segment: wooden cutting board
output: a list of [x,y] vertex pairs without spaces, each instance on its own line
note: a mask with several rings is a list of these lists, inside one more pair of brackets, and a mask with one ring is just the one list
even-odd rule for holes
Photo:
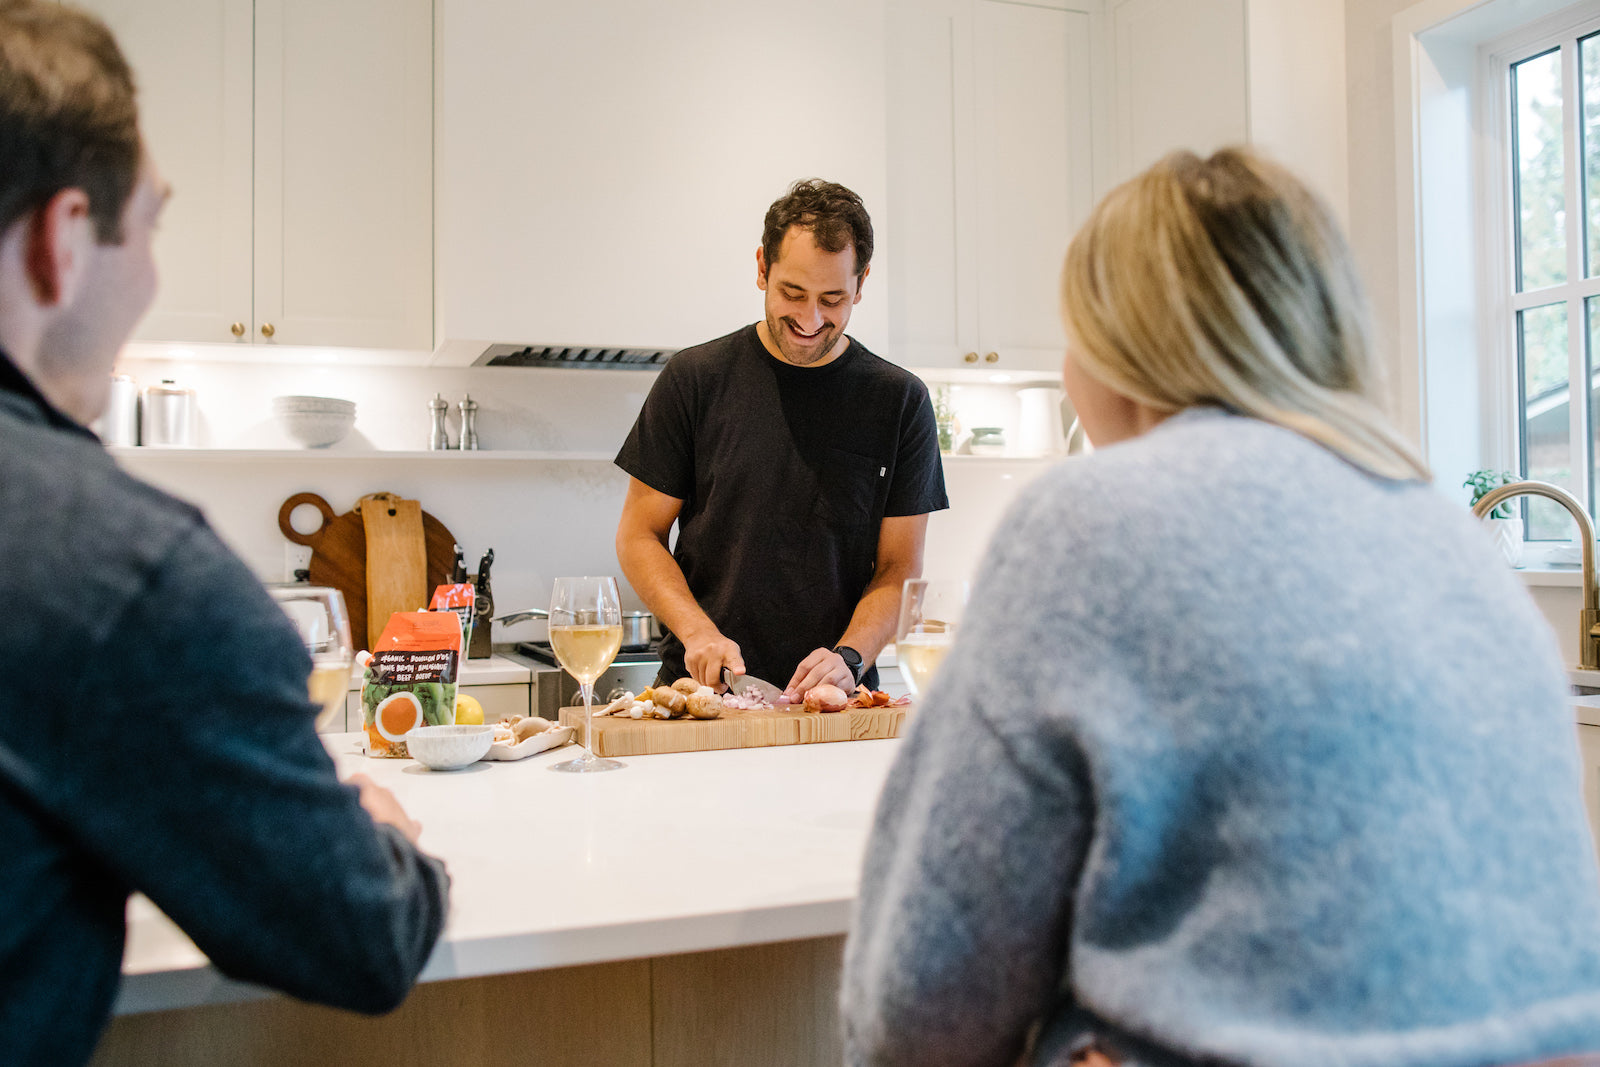
[[372,494],[361,498],[357,505],[362,517],[366,543],[367,648],[374,648],[391,613],[426,609],[430,588],[427,584],[425,546],[420,503],[390,494]]
[[[312,548],[312,558],[308,568],[310,583],[338,588],[344,596],[350,617],[352,639],[370,648],[367,588],[367,537],[360,505],[339,516],[319,494],[306,492],[290,496],[280,507],[278,518],[279,529],[289,541]],[[455,538],[439,520],[421,511],[425,563],[424,588],[428,595],[438,584],[444,584],[453,569]],[[290,524],[290,516],[297,507],[308,504],[314,506],[321,516],[319,527],[303,535]],[[385,613],[380,618],[379,632],[389,616]]]
[[[613,757],[858,740],[891,739],[900,734],[912,706],[852,709],[836,713],[814,713],[780,710],[763,711],[727,710],[716,720],[675,719],[671,720],[598,717],[592,723],[594,752],[600,756]],[[561,708],[559,724],[575,726],[574,742],[582,744],[583,707]]]

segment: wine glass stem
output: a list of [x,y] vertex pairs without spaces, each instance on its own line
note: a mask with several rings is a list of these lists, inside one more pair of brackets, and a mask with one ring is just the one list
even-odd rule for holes
[[581,690],[584,701],[584,758],[586,762],[595,758],[593,753],[591,735],[593,690],[592,683],[580,683]]

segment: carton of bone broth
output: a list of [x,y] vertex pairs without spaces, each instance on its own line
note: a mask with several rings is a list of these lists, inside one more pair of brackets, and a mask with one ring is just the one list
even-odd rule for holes
[[454,724],[458,671],[464,650],[462,628],[456,613],[448,611],[397,612],[391,615],[366,666],[362,690],[362,706],[368,756],[402,758],[409,757],[404,736],[417,726]]

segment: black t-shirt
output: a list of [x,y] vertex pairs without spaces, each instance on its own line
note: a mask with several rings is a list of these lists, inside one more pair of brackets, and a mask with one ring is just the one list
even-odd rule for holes
[[[916,376],[874,355],[852,339],[845,353],[822,367],[797,367],[771,356],[753,326],[675,354],[662,371],[615,463],[648,486],[682,501],[674,556],[699,604],[725,636],[739,644],[749,674],[783,686],[810,651],[837,644],[874,572],[881,520],[888,516],[920,515],[948,507],[933,412],[926,388]],[[685,676],[683,643],[668,631],[660,646],[664,678]]]

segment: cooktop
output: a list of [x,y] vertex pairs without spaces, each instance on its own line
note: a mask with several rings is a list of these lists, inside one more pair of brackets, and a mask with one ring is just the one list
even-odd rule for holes
[[[560,665],[548,641],[526,641],[516,645],[517,652],[552,666]],[[613,662],[617,665],[628,665],[660,662],[652,647],[646,647],[625,648],[620,650]]]

